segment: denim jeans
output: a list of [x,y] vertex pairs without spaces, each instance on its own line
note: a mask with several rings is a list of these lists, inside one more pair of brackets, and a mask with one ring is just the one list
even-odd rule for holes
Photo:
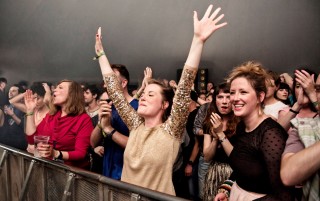
[[199,192],[199,196],[202,200],[203,196],[203,189],[204,185],[205,177],[207,173],[210,163],[206,162],[205,161],[203,157],[204,156],[200,156],[199,158],[198,171],[198,184]]

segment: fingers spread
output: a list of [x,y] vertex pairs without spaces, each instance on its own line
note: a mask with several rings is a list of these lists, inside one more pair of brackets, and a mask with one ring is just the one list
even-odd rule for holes
[[[208,18],[212,10],[213,6],[212,3],[207,9],[203,17],[204,18]],[[215,13],[217,9],[216,9],[214,13]]]
[[[220,12],[221,8],[220,7],[218,8],[214,11],[210,17],[211,21],[212,20],[216,17],[219,12]],[[221,16],[220,14],[219,18]]]

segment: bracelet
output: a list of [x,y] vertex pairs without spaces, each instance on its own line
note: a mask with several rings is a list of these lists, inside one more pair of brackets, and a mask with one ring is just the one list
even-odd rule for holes
[[225,136],[221,139],[219,139],[219,142],[222,143],[228,138]]
[[219,187],[218,192],[218,193],[222,193],[226,194],[227,197],[230,197],[230,193],[232,186],[234,182],[231,180],[225,180],[225,182]]
[[319,104],[319,102],[317,101],[311,103],[315,106],[313,107],[317,107]]
[[230,197],[230,192],[228,190],[221,188],[219,188],[218,191],[218,193],[223,193],[227,196],[225,197],[228,198]]
[[34,112],[28,112],[30,113],[26,113],[25,116],[30,116],[34,115]]
[[192,166],[194,164],[193,161],[189,160],[187,163],[187,164]]
[[107,134],[103,131],[105,130],[101,129],[101,133],[104,138],[108,137],[107,136]]
[[102,127],[100,123],[97,124],[98,128],[102,130]]
[[108,139],[112,139],[113,134],[117,131],[114,129],[109,133],[107,133],[107,137]]
[[[63,160],[63,156],[61,151],[59,149],[59,153],[58,157],[54,157],[54,160]],[[57,151],[58,151],[58,150],[57,149]]]
[[93,60],[97,60],[98,59],[103,55],[105,55],[105,54],[104,50],[103,52],[100,52],[97,56],[93,57]]
[[296,111],[290,108],[290,110],[289,111],[295,114],[299,114],[299,111]]

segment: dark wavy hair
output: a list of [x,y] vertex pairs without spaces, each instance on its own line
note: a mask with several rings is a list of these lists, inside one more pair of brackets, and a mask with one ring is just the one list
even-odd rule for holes
[[34,95],[35,92],[38,96],[43,97],[44,97],[46,92],[44,87],[43,87],[42,83],[36,82],[31,85],[30,89]]
[[[212,102],[211,102],[207,111],[206,116],[204,120],[203,127],[203,131],[206,133],[210,133],[211,127],[210,117],[212,113],[212,112],[217,113],[220,117],[221,115],[216,105],[216,98],[220,92],[226,93],[230,93],[229,86],[227,83],[222,83],[217,86],[216,86],[214,91],[213,96]],[[228,120],[227,125],[227,129],[224,133],[228,136],[226,137],[230,137],[235,133],[236,127],[239,121],[239,118],[233,115],[233,111],[231,111],[229,115],[230,115],[231,118]]]

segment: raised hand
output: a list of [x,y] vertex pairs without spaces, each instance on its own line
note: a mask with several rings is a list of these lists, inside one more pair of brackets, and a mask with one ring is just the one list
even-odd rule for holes
[[152,69],[150,67],[146,67],[146,69],[144,71],[144,78],[142,84],[144,87],[148,85],[148,81],[152,78]]
[[13,116],[14,113],[13,108],[7,105],[5,105],[4,108],[4,113],[10,116]]
[[297,98],[296,96],[297,100],[297,102],[301,107],[304,103],[304,94],[303,89],[304,88],[300,87],[295,89],[297,93]]
[[102,44],[102,38],[101,31],[101,27],[99,27],[96,34],[95,50],[95,51],[98,56],[102,54],[103,52],[104,54],[104,50]]
[[170,80],[169,83],[170,86],[175,89],[177,88],[177,82],[176,84],[175,80]]
[[210,5],[201,20],[198,19],[198,15],[196,11],[194,11],[194,35],[200,39],[202,41],[206,41],[212,33],[226,25],[228,24],[225,22],[220,24],[216,24],[224,17],[224,14],[222,14],[217,17],[218,14],[221,9],[222,8],[217,8],[211,15],[211,12],[213,7],[214,6]]
[[24,100],[26,107],[26,112],[28,113],[33,112],[36,106],[37,101],[36,99],[33,95],[33,94],[31,90],[27,89],[24,95]]
[[216,113],[212,113],[210,117],[210,121],[212,125],[212,128],[213,132],[217,134],[218,133],[224,132],[223,131],[223,125],[221,119],[221,117]]
[[46,92],[50,92],[51,94],[51,90],[48,84],[46,83],[42,83],[42,85],[44,88]]
[[108,102],[103,100],[99,102],[100,107],[98,113],[100,121],[102,128],[109,127],[111,126],[111,117],[112,107],[111,109],[112,102],[108,103]]
[[296,70],[295,73],[296,78],[295,78],[298,83],[300,83],[300,84],[308,96],[315,91],[314,84],[314,74],[310,75],[307,71],[303,70]]

